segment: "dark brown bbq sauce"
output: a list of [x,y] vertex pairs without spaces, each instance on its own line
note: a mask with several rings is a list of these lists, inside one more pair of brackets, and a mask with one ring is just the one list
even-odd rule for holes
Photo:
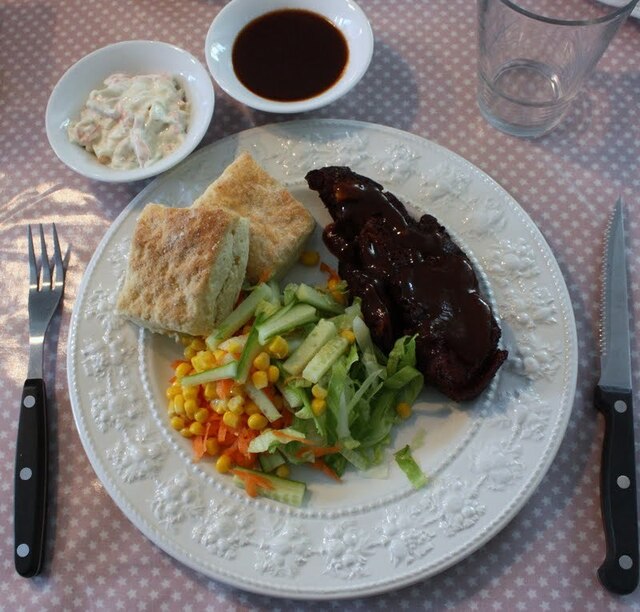
[[[327,227],[324,236],[328,248],[342,261],[360,268],[368,275],[373,285],[381,280],[395,287],[400,297],[417,305],[429,326],[428,337],[442,339],[465,362],[477,365],[491,350],[491,309],[479,294],[477,279],[470,263],[442,232],[425,233],[409,215],[403,205],[392,196],[370,184],[342,183],[336,191],[337,206],[333,213],[335,222]],[[402,247],[404,263],[399,262],[385,250],[385,245],[375,241],[355,247],[353,241],[362,241],[361,228],[373,217],[379,217],[391,231],[395,242]],[[366,296],[362,296],[365,302],[362,307],[367,309]]]
[[239,80],[252,92],[262,97],[276,101],[299,101],[314,97],[329,89],[340,77],[347,63],[349,55],[348,45],[342,33],[326,18],[310,11],[295,9],[284,9],[268,13],[254,20],[242,29],[234,42],[232,53],[233,68]]

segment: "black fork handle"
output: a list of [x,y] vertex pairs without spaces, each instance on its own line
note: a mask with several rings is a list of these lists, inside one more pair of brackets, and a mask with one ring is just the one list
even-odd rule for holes
[[47,496],[47,466],[48,452],[47,429],[47,404],[45,384],[43,379],[28,379],[24,383],[20,412],[15,464],[14,493],[14,555],[16,571],[23,577],[31,577],[40,573],[44,554]]

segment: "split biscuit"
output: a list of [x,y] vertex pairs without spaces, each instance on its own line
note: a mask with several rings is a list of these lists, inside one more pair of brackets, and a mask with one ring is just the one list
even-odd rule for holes
[[117,300],[116,311],[130,320],[155,332],[205,336],[232,311],[243,283],[249,250],[249,221],[229,210],[210,210],[203,208],[175,208],[153,203],[147,205],[139,216],[132,240],[125,281]]
[[250,243],[246,276],[249,283],[254,284],[272,277],[281,277],[299,258],[305,243],[315,226],[315,221],[307,209],[290,194],[284,186],[266,172],[246,151],[238,156],[192,205],[196,208],[223,209],[235,212],[250,220]]

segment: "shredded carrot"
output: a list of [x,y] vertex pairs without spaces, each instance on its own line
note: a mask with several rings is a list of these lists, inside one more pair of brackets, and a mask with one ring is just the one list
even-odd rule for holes
[[241,431],[238,438],[238,450],[243,454],[248,455],[250,442],[257,436],[257,432],[247,428]]
[[254,467],[256,463],[257,459],[257,455],[250,453],[245,454],[240,452],[241,451],[237,450],[230,454],[233,463],[241,467],[250,468]]
[[198,462],[204,455],[206,451],[205,441],[203,436],[195,436],[192,440],[192,445],[194,453],[194,462]]
[[256,497],[258,493],[258,488],[266,489],[268,490],[273,489],[272,483],[267,479],[259,475],[245,472],[238,470],[231,470],[232,473],[243,481],[247,494],[252,497]]
[[341,482],[340,478],[322,459],[318,459],[310,465],[321,471],[336,481]]
[[271,277],[272,273],[270,269],[266,269],[261,272],[261,273],[259,277],[259,283],[264,283],[268,281]]
[[234,456],[236,449],[237,451],[238,442],[237,438],[221,453],[224,455],[228,455],[233,458],[233,454]]
[[218,441],[220,444],[224,444],[226,439],[226,435],[228,430],[228,428],[224,422],[225,421],[220,421],[218,432]]
[[233,387],[234,383],[233,379],[223,379],[216,381],[216,395],[221,399],[227,400],[230,396],[231,388]]
[[301,437],[287,434],[279,430],[274,429],[271,433],[282,440],[291,441],[295,441],[303,443],[309,445],[313,445],[313,442]]
[[311,452],[317,458],[332,454],[339,453],[341,449],[341,447],[337,445],[329,447],[320,447],[312,448],[304,447],[298,450],[296,454],[297,457],[301,457],[304,453]]
[[339,280],[340,280],[340,277],[337,271],[335,270],[327,264],[321,261],[320,266],[320,270],[324,273],[328,274],[330,279],[333,278]]

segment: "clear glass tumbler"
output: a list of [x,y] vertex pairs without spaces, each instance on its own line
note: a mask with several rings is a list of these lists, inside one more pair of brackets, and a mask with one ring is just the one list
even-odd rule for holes
[[630,14],[638,1],[625,2],[623,6],[613,7],[590,0],[478,0],[478,86],[477,99],[481,113],[491,125],[505,132],[522,137],[538,137],[550,131],[559,123],[583,83],[597,63],[620,26]]

